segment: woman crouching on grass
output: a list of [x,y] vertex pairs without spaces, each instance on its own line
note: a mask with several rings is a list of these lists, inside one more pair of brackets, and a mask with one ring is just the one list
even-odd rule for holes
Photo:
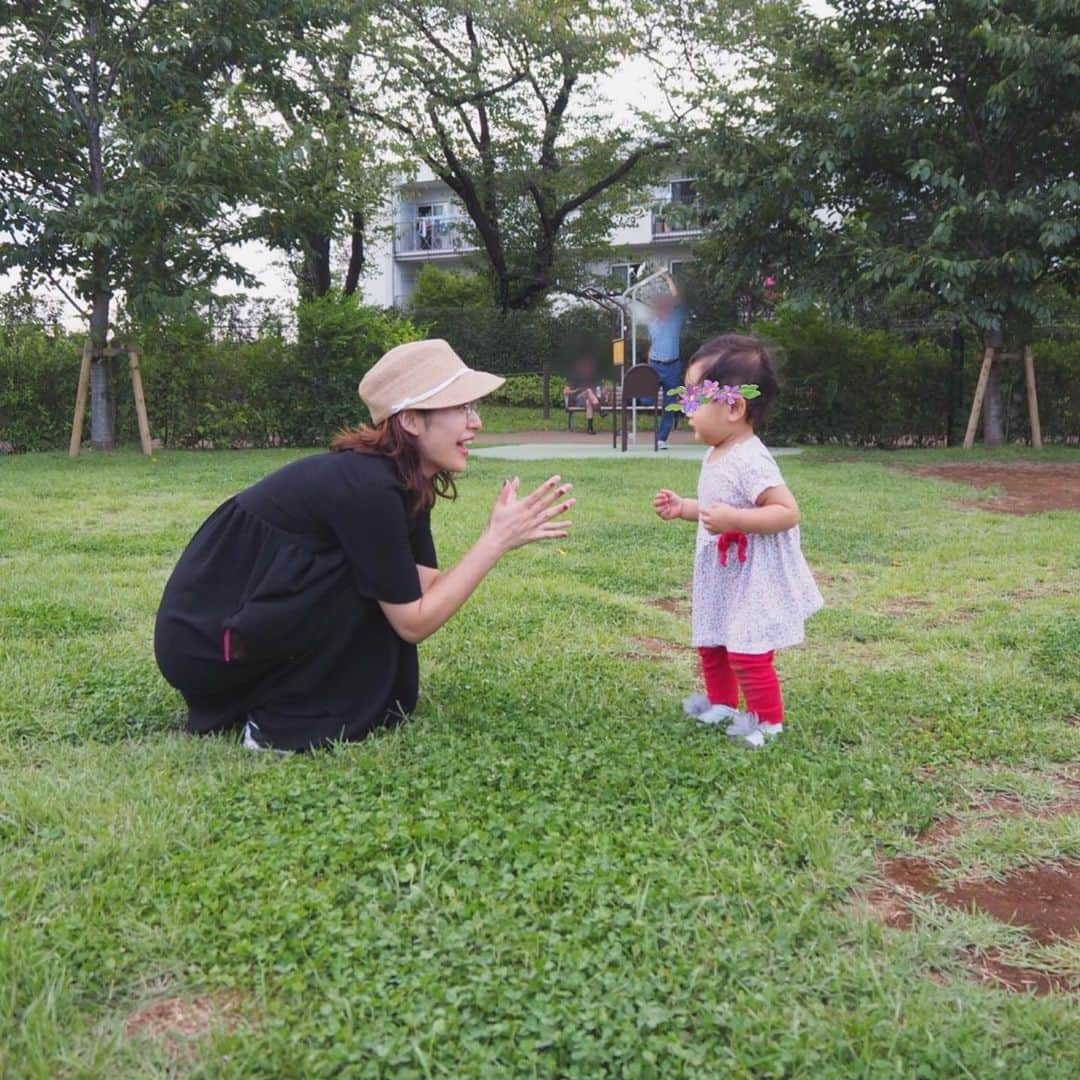
[[482,535],[453,568],[439,572],[430,527],[430,511],[437,497],[456,498],[454,475],[466,470],[469,444],[482,426],[475,401],[503,384],[503,378],[469,369],[444,340],[429,340],[400,345],[383,356],[358,387],[375,425],[342,431],[329,452],[294,461],[226,501],[205,522],[182,555],[165,588],[155,627],[155,652],[162,674],[186,699],[190,732],[206,733],[244,725],[244,745],[254,749],[305,750],[339,740],[356,740],[412,711],[418,696],[417,645],[456,613],[503,555],[530,542],[567,537],[570,522],[556,519],[574,504],[556,475],[525,498],[517,498],[519,480],[505,482]]

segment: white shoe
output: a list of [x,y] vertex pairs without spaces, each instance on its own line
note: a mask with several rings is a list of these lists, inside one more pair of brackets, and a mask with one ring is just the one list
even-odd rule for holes
[[243,731],[242,747],[245,749],[260,752],[272,751],[280,755],[287,755],[293,752],[291,751],[274,747],[267,739],[263,732],[254,722],[249,720],[245,724]]
[[738,713],[733,721],[726,729],[726,734],[736,742],[748,748],[759,749],[782,732],[782,724],[764,724],[760,723],[757,716],[751,713]]
[[657,443],[657,450],[668,450],[668,445],[667,441],[663,440],[659,440]]
[[740,715],[737,710],[722,704],[709,706],[709,709],[696,717],[699,723],[712,726],[719,725],[731,721]]
[[685,715],[692,717],[699,717],[710,709],[711,705],[707,697],[701,693],[696,693],[682,700],[682,707]]
[[734,739],[744,739],[758,732],[759,726],[756,714],[732,710],[732,722],[727,726],[725,734]]

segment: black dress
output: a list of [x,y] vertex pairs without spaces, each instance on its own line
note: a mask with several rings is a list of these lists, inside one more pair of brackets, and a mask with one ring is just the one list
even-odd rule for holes
[[422,596],[416,565],[437,566],[428,512],[409,515],[407,495],[390,460],[380,456],[350,451],[318,455],[293,462],[228,500],[207,519],[184,552],[166,586],[155,626],[155,655],[164,677],[183,694],[189,709],[188,730],[205,733],[239,724],[250,716],[275,747],[299,750],[337,739],[360,739],[377,726],[414,709],[418,691],[417,652],[393,631],[377,602],[408,603]]

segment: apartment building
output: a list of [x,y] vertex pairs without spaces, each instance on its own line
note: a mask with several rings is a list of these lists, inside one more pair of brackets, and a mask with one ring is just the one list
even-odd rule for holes
[[[403,305],[412,291],[420,269],[428,262],[449,270],[466,269],[468,256],[476,250],[472,243],[468,219],[450,189],[428,170],[395,190],[389,210],[394,225],[389,237],[371,245],[370,270],[363,285],[366,301],[382,306]],[[640,264],[646,260],[654,267],[678,271],[680,265],[692,260],[691,243],[702,233],[702,220],[695,196],[693,178],[673,174],[665,183],[653,187],[651,203],[644,205],[638,218],[629,225],[614,230],[609,240],[621,254],[608,264],[589,264],[589,272],[599,280],[613,280],[625,287]]]

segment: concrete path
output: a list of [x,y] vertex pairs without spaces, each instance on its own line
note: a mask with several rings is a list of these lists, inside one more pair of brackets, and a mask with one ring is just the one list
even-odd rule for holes
[[[652,432],[639,432],[636,446],[632,445],[625,454],[612,447],[610,433],[591,436],[566,432],[537,431],[492,435],[480,434],[470,455],[490,459],[527,461],[561,459],[654,460],[660,461],[674,459],[699,461],[703,457],[704,447],[694,441],[689,433],[676,433],[666,451],[654,452]],[[775,456],[800,454],[799,448],[778,448],[771,451]]]

